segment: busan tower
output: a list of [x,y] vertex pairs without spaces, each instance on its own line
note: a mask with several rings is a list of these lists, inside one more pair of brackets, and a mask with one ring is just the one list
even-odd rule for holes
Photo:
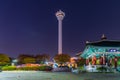
[[65,15],[66,14],[62,11],[60,10],[55,13],[57,14],[55,14],[58,20],[58,54],[62,54],[62,20],[64,19]]

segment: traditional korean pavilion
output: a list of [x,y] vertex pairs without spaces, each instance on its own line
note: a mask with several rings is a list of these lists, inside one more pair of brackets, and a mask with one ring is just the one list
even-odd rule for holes
[[93,59],[93,61],[97,59],[101,59],[102,61],[101,65],[102,64],[105,64],[107,60],[108,64],[110,62],[110,58],[112,61],[114,58],[117,63],[117,58],[120,57],[120,40],[108,40],[103,34],[100,41],[90,42],[87,41],[86,44],[85,48],[83,52],[80,56],[85,59],[86,59],[86,64],[88,64],[89,60],[87,59]]

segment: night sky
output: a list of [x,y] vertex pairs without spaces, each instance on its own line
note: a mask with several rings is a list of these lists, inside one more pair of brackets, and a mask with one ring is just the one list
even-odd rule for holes
[[57,19],[55,15],[56,12],[60,9],[65,12],[66,15],[63,21],[63,53],[66,53],[72,55],[70,56],[75,56],[75,54],[84,50],[86,41],[95,41],[100,40],[102,34],[105,34],[108,39],[113,40],[120,40],[120,2],[118,2],[107,0],[0,0],[0,53],[4,53],[7,54],[12,57],[16,57],[20,54],[41,54],[45,53],[49,54],[53,56],[58,53],[57,47],[58,49],[58,28]]

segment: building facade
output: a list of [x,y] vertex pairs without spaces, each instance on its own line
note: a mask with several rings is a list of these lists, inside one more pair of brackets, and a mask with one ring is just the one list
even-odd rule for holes
[[86,65],[87,65],[91,62],[92,65],[97,65],[95,64],[99,65],[97,64],[103,65],[107,65],[105,64],[109,65],[107,66],[114,65],[116,69],[117,66],[120,62],[119,60],[120,56],[120,41],[114,40],[107,40],[107,38],[103,35],[100,41],[90,42],[87,41],[86,44],[86,46],[83,52],[80,56],[85,59],[86,59]]

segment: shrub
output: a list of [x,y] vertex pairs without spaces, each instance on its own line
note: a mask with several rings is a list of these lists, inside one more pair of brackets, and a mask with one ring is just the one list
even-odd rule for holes
[[53,68],[49,66],[45,66],[45,71],[51,71],[52,69]]
[[103,71],[107,71],[107,68],[105,67],[98,67],[97,70],[103,72]]
[[7,71],[16,70],[22,70],[26,71],[30,70],[41,71],[51,71],[52,69],[52,67],[48,66],[31,66],[27,67],[29,66],[19,67],[18,68],[15,66],[6,66],[2,67],[2,70],[6,70],[4,71],[9,70]]
[[39,71],[51,71],[52,69],[52,67],[48,66],[39,66]]
[[0,62],[0,66],[3,66],[10,65],[10,63],[4,62]]
[[16,66],[6,66],[2,67],[2,70],[11,70],[9,71],[13,70],[16,70]]
[[48,66],[32,66],[28,67],[20,67],[16,69],[19,70],[26,70],[24,71],[29,70],[42,71],[51,71],[52,69],[52,67]]
[[80,70],[84,70],[84,66],[81,66],[77,68]]

